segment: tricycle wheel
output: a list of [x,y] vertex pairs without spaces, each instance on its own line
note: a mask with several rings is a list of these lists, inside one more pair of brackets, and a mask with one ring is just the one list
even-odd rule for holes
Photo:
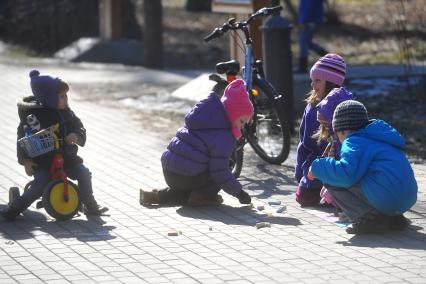
[[20,196],[20,192],[18,187],[10,187],[9,192],[9,205],[16,199]]
[[78,188],[75,184],[68,180],[68,201],[64,197],[64,182],[61,180],[54,180],[49,183],[43,193],[42,201],[45,209],[48,214],[58,220],[62,221],[71,219],[78,211],[80,205],[80,201],[78,193]]

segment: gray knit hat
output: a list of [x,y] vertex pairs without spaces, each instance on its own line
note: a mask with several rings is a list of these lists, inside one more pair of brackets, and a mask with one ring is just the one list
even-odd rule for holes
[[332,125],[334,132],[348,130],[355,130],[363,128],[368,122],[368,116],[367,111],[364,105],[358,101],[352,100],[347,100],[340,103],[336,108],[333,115]]

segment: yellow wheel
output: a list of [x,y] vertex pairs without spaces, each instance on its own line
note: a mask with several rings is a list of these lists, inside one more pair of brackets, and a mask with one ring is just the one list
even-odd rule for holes
[[65,200],[64,195],[64,183],[60,180],[56,180],[49,183],[46,188],[43,194],[43,204],[45,209],[47,213],[53,217],[58,220],[68,220],[72,218],[77,212],[80,204],[80,201],[78,193],[78,189],[76,185],[70,181],[68,181],[68,200]]

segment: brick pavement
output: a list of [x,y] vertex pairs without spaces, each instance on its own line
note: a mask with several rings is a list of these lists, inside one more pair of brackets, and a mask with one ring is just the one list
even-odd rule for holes
[[[110,207],[110,215],[99,218],[78,217],[70,221],[56,222],[43,211],[32,206],[15,223],[0,223],[0,283],[224,283],[324,283],[329,282],[424,283],[426,275],[426,260],[425,216],[412,211],[406,214],[413,223],[407,231],[379,236],[348,236],[342,228],[319,217],[318,211],[299,208],[293,198],[295,185],[292,176],[291,159],[281,166],[265,164],[248,149],[241,180],[252,196],[254,205],[265,204],[270,199],[278,199],[288,206],[284,214],[267,215],[273,209],[267,205],[266,214],[238,204],[236,199],[224,194],[225,204],[217,208],[195,208],[177,207],[147,208],[139,205],[139,187],[150,188],[164,186],[159,158],[168,139],[145,131],[131,112],[80,99],[77,94],[70,98],[72,107],[85,124],[88,132],[87,146],[80,150],[86,165],[92,170],[95,195],[100,203]],[[29,179],[15,160],[15,137],[18,120],[15,102],[18,97],[29,93],[28,78],[29,66],[0,64],[0,106],[2,118],[0,130],[4,137],[0,142],[1,149],[0,170],[0,204],[6,204],[8,188],[14,185],[22,186]],[[426,178],[423,164],[415,170],[424,196]],[[79,71],[77,67],[70,72],[67,65],[55,66],[61,77],[61,69],[70,78]],[[272,223],[271,228],[255,229],[254,223],[265,220]],[[170,237],[166,235],[171,230],[182,231],[181,235]]]

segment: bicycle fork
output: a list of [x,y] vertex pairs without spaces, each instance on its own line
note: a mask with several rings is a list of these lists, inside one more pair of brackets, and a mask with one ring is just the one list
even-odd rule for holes
[[55,155],[52,162],[50,171],[52,180],[58,179],[62,180],[63,184],[64,184],[63,193],[63,197],[65,202],[68,202],[69,198],[68,186],[68,182],[67,177],[64,170],[64,160],[62,154],[55,154]]

